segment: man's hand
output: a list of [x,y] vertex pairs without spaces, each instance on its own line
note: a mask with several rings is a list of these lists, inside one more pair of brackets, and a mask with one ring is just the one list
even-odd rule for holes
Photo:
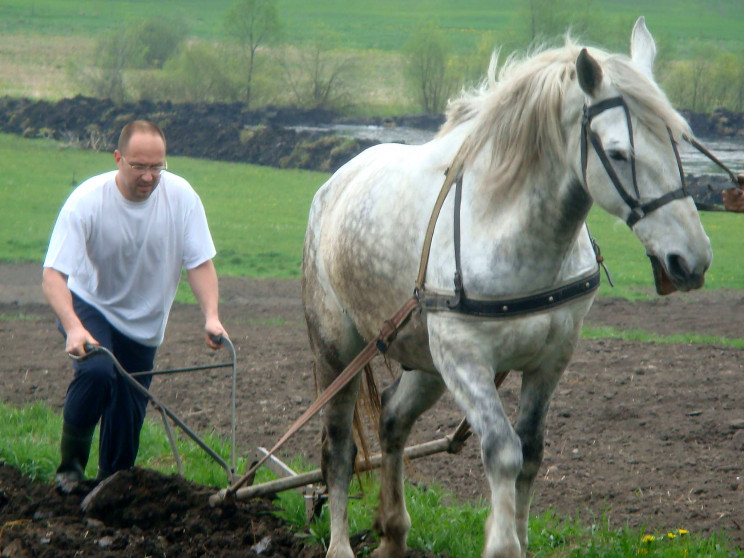
[[99,345],[98,341],[82,326],[71,328],[71,330],[66,332],[66,352],[70,355],[78,357],[85,356],[86,352],[85,347],[86,344]]
[[206,342],[209,347],[216,350],[221,347],[219,340],[223,337],[229,337],[226,331],[218,319],[209,319],[205,324]]

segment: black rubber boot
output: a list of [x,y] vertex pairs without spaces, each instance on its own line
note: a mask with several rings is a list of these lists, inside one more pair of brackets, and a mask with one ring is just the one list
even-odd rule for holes
[[101,481],[106,479],[112,475],[113,473],[110,472],[103,469],[99,466],[97,475],[96,479],[97,481]]
[[88,460],[95,427],[88,429],[80,429],[64,422],[62,432],[60,447],[61,460],[56,472],[56,479],[61,490],[66,493],[70,493],[84,480],[85,470]]

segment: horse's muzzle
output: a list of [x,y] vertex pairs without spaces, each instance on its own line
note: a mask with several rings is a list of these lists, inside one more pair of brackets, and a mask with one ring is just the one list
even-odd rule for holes
[[667,265],[665,266],[658,257],[652,255],[648,255],[651,262],[657,294],[662,296],[670,294],[678,290],[683,291],[688,291],[700,288],[704,285],[705,279],[705,269],[701,272],[690,270],[681,256],[677,255],[671,255],[667,257]]

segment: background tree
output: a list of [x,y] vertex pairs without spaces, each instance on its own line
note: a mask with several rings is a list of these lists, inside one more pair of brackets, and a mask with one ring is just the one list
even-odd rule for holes
[[717,49],[697,42],[691,47],[689,58],[675,62],[672,70],[661,85],[674,104],[680,108],[702,113],[715,108],[716,90],[716,60],[720,53]]
[[236,0],[226,13],[224,25],[228,35],[237,41],[242,51],[246,68],[245,102],[249,104],[251,100],[252,86],[256,54],[259,47],[273,43],[280,37],[281,25],[279,21],[276,0]]
[[283,80],[298,106],[307,108],[342,109],[349,103],[349,83],[354,65],[354,59],[340,50],[341,35],[325,27],[318,27],[313,31],[311,40],[295,49],[284,49],[279,63],[283,69]]
[[132,45],[130,49],[133,55],[131,62],[134,67],[149,68],[162,68],[166,62],[178,52],[189,32],[188,27],[184,21],[179,19],[147,19],[135,23],[128,27],[126,33],[128,39]]
[[[615,37],[608,33],[608,29],[614,30],[621,26],[617,21],[603,22],[599,16],[603,11],[596,0],[521,0],[519,14],[528,44],[537,44],[543,42],[551,42],[565,34],[569,29],[573,37],[580,37],[586,41],[592,41],[608,47],[617,47]],[[627,35],[625,31],[627,25],[622,25],[624,45],[627,49]]]
[[406,62],[406,77],[422,109],[429,113],[437,113],[443,110],[451,88],[447,69],[448,55],[448,45],[442,31],[433,23],[429,22],[416,29],[404,46],[403,51]]
[[127,99],[127,93],[125,81],[125,69],[129,66],[129,62],[133,55],[133,51],[124,31],[103,33],[96,42],[96,47],[93,57],[93,65],[79,76],[92,96],[111,99],[114,103],[121,104]]

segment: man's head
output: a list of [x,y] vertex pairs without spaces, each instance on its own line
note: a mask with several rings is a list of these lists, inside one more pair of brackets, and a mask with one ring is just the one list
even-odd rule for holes
[[142,120],[137,120],[126,125],[121,132],[117,148],[113,154],[118,168],[116,179],[117,186],[122,195],[129,201],[139,202],[147,200],[158,185],[161,172],[166,166],[166,142],[162,130],[156,125],[150,122]]

